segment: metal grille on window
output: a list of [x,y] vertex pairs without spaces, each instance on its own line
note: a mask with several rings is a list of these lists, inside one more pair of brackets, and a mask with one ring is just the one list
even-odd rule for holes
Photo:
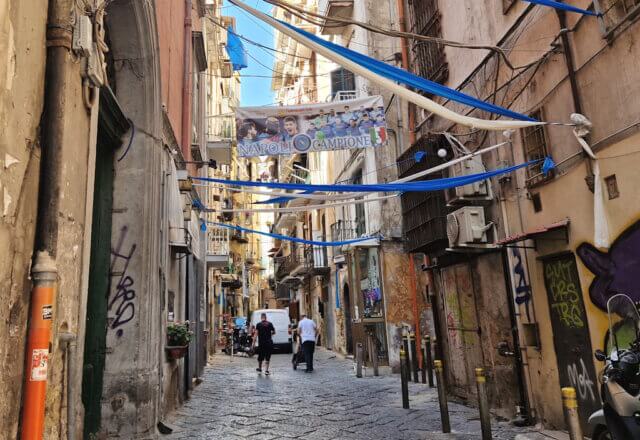
[[[522,129],[522,139],[525,157],[526,161],[541,160],[548,156],[548,152],[545,129],[541,124],[536,126],[529,127]],[[532,185],[545,180],[551,176],[550,172],[546,177],[542,172],[542,161],[531,166],[527,167],[527,184]],[[530,116],[540,121],[542,117],[541,111],[537,111]]]
[[[412,47],[412,53],[414,66],[413,68],[414,72],[423,77],[439,83],[443,83],[447,81],[449,73],[445,55],[444,46],[440,44],[423,41],[414,40]],[[427,36],[438,37],[442,37],[441,26],[441,19],[437,0],[409,0],[412,27],[411,32]]]

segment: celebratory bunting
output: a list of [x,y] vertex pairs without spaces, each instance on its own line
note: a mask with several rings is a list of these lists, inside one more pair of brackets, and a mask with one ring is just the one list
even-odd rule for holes
[[529,3],[541,5],[551,7],[556,9],[563,10],[570,12],[574,12],[586,15],[597,16],[602,15],[592,11],[586,10],[567,4],[552,0],[522,0]]
[[394,93],[398,96],[424,109],[456,123],[477,129],[498,130],[521,128],[544,124],[540,122],[525,120],[495,120],[483,119],[467,116],[457,113],[438,103],[397,83],[393,80],[388,78],[365,67],[358,62],[319,43],[292,28],[253,8],[238,0],[228,0],[234,5],[276,28],[284,34],[328,59],[386,89]]
[[238,155],[244,157],[288,155],[318,151],[327,151],[376,147],[387,144],[387,134],[384,103],[381,96],[373,96],[357,99],[330,103],[290,106],[268,107],[247,107],[237,109],[236,115]]
[[379,238],[374,236],[362,237],[355,239],[342,241],[326,242],[302,239],[297,237],[293,237],[249,229],[238,226],[226,224],[225,223],[209,222],[209,224],[230,229],[247,233],[257,234],[281,240],[316,246],[333,247],[343,246],[367,241]]
[[414,182],[377,184],[298,184],[288,183],[244,181],[208,178],[193,176],[193,180],[207,181],[229,185],[261,187],[290,190],[305,190],[339,192],[417,192],[436,191],[463,186],[489,179],[496,176],[510,173],[517,170],[540,162],[540,160],[536,160],[509,167],[487,172],[462,176]]
[[527,116],[475,98],[458,91],[426,79],[400,68],[391,65],[355,51],[322,39],[315,35],[287,23],[281,22],[285,26],[324,47],[357,63],[361,66],[372,72],[399,83],[404,84],[419,90],[492,113],[519,120],[530,121],[536,121]]

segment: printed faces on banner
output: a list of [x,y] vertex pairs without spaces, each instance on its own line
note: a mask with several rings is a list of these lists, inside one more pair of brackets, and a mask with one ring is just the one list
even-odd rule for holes
[[384,105],[381,96],[372,97],[331,103],[283,107],[246,108],[238,110],[237,127],[238,154],[242,157],[288,155],[318,151],[325,151],[377,147],[386,144],[387,134]]

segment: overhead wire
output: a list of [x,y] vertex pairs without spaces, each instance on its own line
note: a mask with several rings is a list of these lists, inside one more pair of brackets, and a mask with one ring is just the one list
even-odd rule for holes
[[285,2],[281,0],[264,0],[265,2],[281,8],[295,16],[310,23],[324,28],[339,27],[346,25],[354,25],[376,33],[399,38],[407,38],[415,40],[438,44],[451,47],[462,48],[473,50],[487,50],[496,53],[501,56],[507,66],[513,70],[518,70],[527,68],[530,64],[519,66],[514,66],[509,59],[507,54],[503,48],[497,46],[480,44],[470,44],[453,41],[442,38],[418,34],[411,32],[403,32],[385,28],[356,20],[319,14]]

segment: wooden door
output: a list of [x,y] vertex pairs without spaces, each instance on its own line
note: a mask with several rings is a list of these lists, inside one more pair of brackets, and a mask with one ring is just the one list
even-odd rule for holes
[[482,349],[479,334],[479,328],[471,270],[469,264],[465,263],[444,268],[440,271],[441,291],[441,297],[444,308],[444,320],[443,324],[446,328],[446,344],[447,363],[446,368],[449,384],[457,395],[470,397],[475,395],[475,368],[479,367],[484,365]]

